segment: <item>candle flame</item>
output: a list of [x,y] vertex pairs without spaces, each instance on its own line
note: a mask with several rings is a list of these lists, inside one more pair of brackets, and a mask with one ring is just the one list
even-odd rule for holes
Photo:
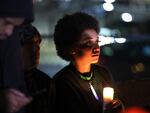
[[110,87],[105,87],[103,90],[103,101],[106,103],[111,102],[113,100],[114,94],[114,89]]

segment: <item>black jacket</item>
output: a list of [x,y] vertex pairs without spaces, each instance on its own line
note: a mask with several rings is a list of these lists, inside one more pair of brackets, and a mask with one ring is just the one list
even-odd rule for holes
[[[103,67],[98,66],[96,65],[92,65],[93,77],[88,81],[81,79],[79,75],[75,69],[72,64],[70,64],[57,73],[54,77],[54,79],[56,87],[56,95],[55,106],[54,108],[56,113],[102,113],[103,99],[102,95],[103,87],[110,86],[114,87],[113,86],[113,83],[110,75],[108,71]],[[92,84],[96,92],[99,99],[99,100],[96,99],[91,90],[89,83]]]
[[48,75],[41,71],[35,68],[31,70],[26,73],[25,74],[25,78],[28,91],[29,95],[33,97],[33,101],[28,105],[27,109],[27,113],[51,113],[52,108],[51,108],[53,96],[52,93],[53,95],[53,84],[51,79]]
[[[14,33],[12,36],[7,39],[3,40],[0,40],[0,91],[1,89],[0,93],[3,92],[4,89],[9,88],[14,88],[21,91],[25,93],[26,91],[24,78],[23,73],[22,63],[21,58],[20,45],[20,41],[18,36],[17,33]],[[1,98],[6,98],[4,97],[0,97]],[[1,99],[0,102],[1,104]]]

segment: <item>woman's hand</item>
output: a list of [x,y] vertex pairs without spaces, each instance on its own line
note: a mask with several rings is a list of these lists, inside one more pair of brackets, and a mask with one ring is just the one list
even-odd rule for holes
[[106,113],[110,113],[108,112],[113,113],[119,113],[119,112],[124,110],[124,106],[122,102],[118,99],[115,99],[110,102],[105,104],[104,107]]

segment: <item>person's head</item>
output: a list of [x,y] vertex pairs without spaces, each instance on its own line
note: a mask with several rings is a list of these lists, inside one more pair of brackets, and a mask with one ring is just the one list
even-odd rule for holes
[[25,18],[0,18],[0,40],[4,40],[5,39],[13,34],[13,31],[15,26],[19,26],[23,23],[24,19]]
[[27,25],[23,27],[21,33],[20,31],[21,43],[21,49],[23,64],[24,70],[27,71],[33,68],[37,67],[38,63],[39,65],[40,55],[40,45],[42,38],[41,40],[41,36],[39,32],[35,27],[30,24],[31,25]]
[[55,27],[54,38],[54,40],[58,56],[59,56],[67,61],[80,61],[92,63],[97,63],[99,56],[100,50],[98,44],[99,23],[98,22],[94,17],[86,13],[81,12],[77,12],[69,15],[66,15],[58,21]]
[[14,1],[10,0],[0,0],[0,40],[3,40],[7,38],[13,34],[13,31],[16,26],[20,26],[21,24],[33,21],[33,7],[32,0],[12,0]]

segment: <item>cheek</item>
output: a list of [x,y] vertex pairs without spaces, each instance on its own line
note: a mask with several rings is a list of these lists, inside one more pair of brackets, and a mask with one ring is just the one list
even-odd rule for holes
[[89,50],[84,50],[82,53],[81,58],[84,59],[90,59],[92,56],[92,50],[87,49]]
[[38,46],[34,46],[32,49],[33,56],[35,57],[39,57],[40,55],[40,47]]

